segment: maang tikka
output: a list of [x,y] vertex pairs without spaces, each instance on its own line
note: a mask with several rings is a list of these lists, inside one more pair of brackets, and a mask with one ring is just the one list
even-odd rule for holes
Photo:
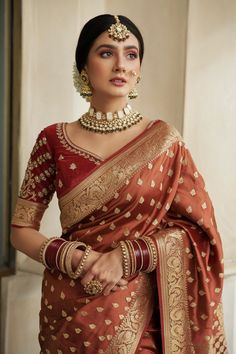
[[73,66],[73,76],[74,88],[75,86],[77,93],[78,91],[83,98],[84,98],[89,102],[91,98],[92,94],[91,86],[90,85],[88,75],[84,69],[83,69],[80,74],[77,68],[76,63],[74,63]]
[[127,39],[129,37],[130,33],[130,32],[125,25],[121,23],[118,16],[114,16],[116,21],[116,23],[111,25],[109,29],[108,30],[109,37],[116,41],[123,41]]

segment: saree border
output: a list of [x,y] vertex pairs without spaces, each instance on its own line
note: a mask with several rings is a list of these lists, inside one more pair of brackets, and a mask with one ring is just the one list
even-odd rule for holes
[[109,346],[104,353],[107,354],[135,354],[141,337],[146,326],[149,318],[152,312],[153,300],[153,293],[151,285],[149,276],[145,274],[140,274],[139,285],[133,300],[131,304],[130,309],[128,313],[123,320],[111,342]]
[[163,344],[165,354],[193,354],[195,351],[191,338],[191,333],[188,309],[188,303],[184,261],[184,251],[183,238],[186,234],[185,231],[178,228],[172,228],[159,232],[156,242],[158,248],[159,260],[159,278],[160,286],[158,286],[158,290],[162,311],[162,328],[163,326],[162,337]]
[[152,161],[169,148],[175,142],[182,140],[181,136],[176,129],[165,122],[159,121],[157,125],[147,130],[146,134],[123,152],[103,164],[84,180],[59,200],[59,204],[61,212],[61,223],[64,230],[79,222],[85,217],[95,210],[98,209],[112,198],[118,190],[124,185],[127,180],[144,167],[147,163]]

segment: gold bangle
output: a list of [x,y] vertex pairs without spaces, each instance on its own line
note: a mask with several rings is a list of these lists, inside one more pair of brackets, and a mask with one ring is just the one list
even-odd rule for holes
[[125,241],[120,241],[119,243],[121,248],[122,254],[122,260],[123,272],[123,276],[124,278],[128,278],[129,277],[131,272],[130,265],[129,253]]
[[85,243],[77,241],[73,241],[70,246],[67,250],[67,252],[65,262],[65,268],[67,273],[69,277],[73,278],[74,274],[74,272],[72,268],[72,259],[74,251],[78,248],[82,246],[86,249],[86,247],[87,247]]
[[149,249],[150,256],[150,260],[149,265],[145,272],[147,273],[151,272],[156,269],[158,260],[157,251],[157,249],[153,241],[150,237],[145,236],[141,238],[146,242],[146,243]]
[[46,268],[51,269],[47,264],[45,258],[46,250],[49,245],[53,240],[57,239],[57,237],[52,237],[50,238],[45,240],[42,244],[39,251],[39,260]]
[[85,263],[92,248],[90,245],[87,245],[83,255],[79,264],[77,268],[74,273],[73,278],[74,279],[78,279],[81,274],[84,267]]
[[135,274],[136,270],[136,260],[133,247],[132,244],[133,243],[129,240],[128,240],[126,241],[125,241],[127,245],[129,253],[131,265],[131,270],[130,275],[131,275]]
[[67,251],[70,246],[71,242],[68,241],[64,246],[60,254],[59,265],[59,270],[64,273],[66,274],[65,262]]

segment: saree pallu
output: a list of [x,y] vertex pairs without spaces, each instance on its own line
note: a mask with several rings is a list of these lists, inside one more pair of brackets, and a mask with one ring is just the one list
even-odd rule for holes
[[[128,284],[107,296],[87,296],[79,280],[75,281],[56,270],[45,270],[42,288],[42,299],[40,315],[40,337],[41,353],[86,353],[123,353],[206,354],[227,353],[223,324],[221,301],[223,278],[223,257],[220,237],[217,230],[212,205],[205,188],[203,180],[196,168],[189,153],[176,130],[162,121],[158,121],[132,142],[106,160],[58,199],[61,212],[62,237],[69,240],[78,240],[90,244],[95,251],[104,252],[112,250],[120,240],[139,238],[144,235],[154,237],[158,251],[158,268],[150,274],[139,273],[129,279]],[[44,209],[42,205],[30,214],[27,208],[34,207],[34,201],[19,201],[13,224],[22,226],[30,223],[39,225]]]

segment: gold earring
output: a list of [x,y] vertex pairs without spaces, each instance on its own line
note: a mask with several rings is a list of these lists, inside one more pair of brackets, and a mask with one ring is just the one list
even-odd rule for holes
[[138,97],[138,93],[136,87],[135,87],[129,92],[128,97],[130,99],[134,99]]
[[[135,87],[129,92],[128,97],[130,99],[134,99],[138,97],[138,93],[136,87]],[[141,78],[142,77],[138,76],[136,82],[138,84],[140,82]]]
[[73,77],[74,87],[75,87],[77,92],[79,92],[82,97],[86,99],[86,101],[90,101],[91,100],[92,92],[89,80],[88,75],[84,69],[83,69],[80,74],[77,68],[76,63],[74,63],[73,68]]

